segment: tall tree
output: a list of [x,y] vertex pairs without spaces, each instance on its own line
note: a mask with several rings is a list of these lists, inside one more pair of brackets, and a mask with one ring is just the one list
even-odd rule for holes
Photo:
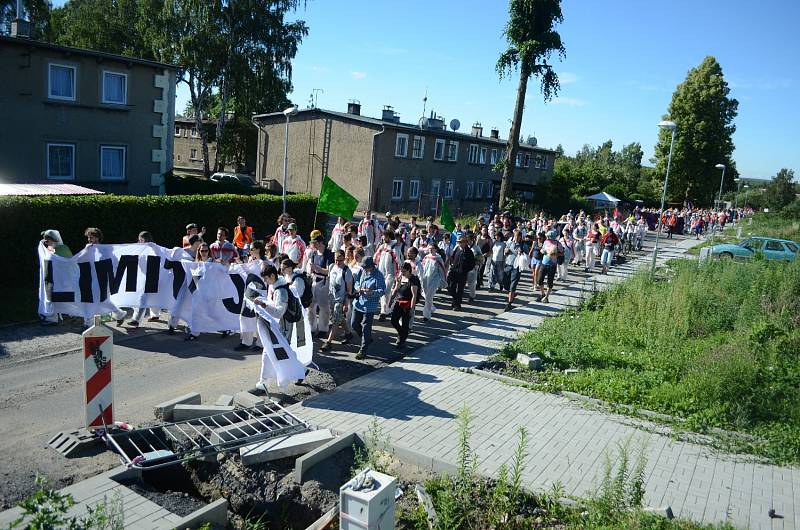
[[[714,166],[719,163],[726,165],[724,188],[730,189],[734,187],[734,178],[739,174],[731,158],[734,148],[732,136],[736,129],[734,120],[737,115],[738,101],[729,97],[729,89],[720,65],[714,57],[707,56],[699,66],[690,70],[684,82],[679,85],[673,95],[665,118],[677,123],[669,182],[669,198],[674,201],[690,200],[702,204],[711,204],[719,191],[721,172]],[[664,176],[670,147],[671,131],[662,129],[659,133],[659,140],[655,151],[657,172]]]
[[553,27],[563,20],[560,0],[509,0],[509,19],[504,32],[509,45],[508,49],[501,54],[496,65],[496,69],[501,79],[516,70],[520,71],[516,102],[506,151],[499,200],[501,209],[511,192],[515,162],[519,148],[519,140],[528,80],[532,76],[539,78],[541,83],[541,92],[546,102],[558,93],[560,87],[557,75],[550,64],[546,62],[554,52],[562,58],[567,54],[559,34]]
[[790,204],[795,198],[796,191],[795,185],[792,181],[794,176],[794,171],[790,169],[782,168],[772,179],[766,187],[764,194],[764,201],[769,208],[778,211]]

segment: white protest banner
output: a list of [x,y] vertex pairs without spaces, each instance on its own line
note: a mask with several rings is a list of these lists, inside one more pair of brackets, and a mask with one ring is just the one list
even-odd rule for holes
[[47,315],[58,313],[88,318],[99,314],[107,314],[122,308],[162,308],[186,322],[194,333],[239,330],[239,319],[244,289],[244,280],[248,272],[258,273],[259,262],[227,267],[218,263],[192,262],[190,255],[180,248],[167,249],[151,243],[140,244],[90,245],[72,257],[66,258],[54,255],[43,244],[39,245],[40,268],[39,313]]

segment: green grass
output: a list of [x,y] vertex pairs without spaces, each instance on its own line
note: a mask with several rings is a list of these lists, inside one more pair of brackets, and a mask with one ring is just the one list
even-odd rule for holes
[[[607,291],[595,294],[582,308],[545,321],[542,326],[505,348],[500,354],[510,358],[518,352],[544,352],[545,371],[532,376],[534,389],[546,391],[568,390],[611,402],[685,418],[687,429],[702,432],[712,427],[752,434],[761,440],[739,448],[779,462],[800,463],[800,312],[800,260],[789,264],[768,262],[757,259],[746,263],[711,261],[700,267],[695,260],[673,260],[666,279],[652,283],[646,275],[638,275]],[[579,368],[578,374],[563,374],[565,368]]]

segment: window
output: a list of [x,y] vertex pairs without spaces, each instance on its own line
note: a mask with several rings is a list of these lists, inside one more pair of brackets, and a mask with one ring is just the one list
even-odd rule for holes
[[518,153],[516,157],[516,167],[522,167],[523,155],[522,153]]
[[192,127],[191,129],[190,136],[193,137],[198,137],[197,127]]
[[177,156],[177,161],[181,161],[182,158],[180,154],[175,155]]
[[48,97],[54,99],[76,101],[75,87],[76,75],[76,67],[57,64],[49,64]]
[[466,190],[465,188],[464,198],[467,199],[471,199],[473,196],[473,192],[474,184],[471,180],[466,183]]
[[395,157],[407,157],[408,139],[408,135],[398,133],[396,138],[396,142]]
[[190,160],[197,160],[197,149],[194,149],[194,148],[190,150]]
[[484,183],[479,181],[480,182],[476,182],[475,187],[475,198],[479,199],[483,197],[483,193]]
[[75,176],[75,146],[72,144],[48,143],[47,146],[47,178],[58,180],[73,180]]
[[496,149],[492,149],[490,159],[490,163],[493,167],[496,163],[497,165],[498,157],[498,150]]
[[435,142],[434,156],[434,160],[443,160],[444,156],[445,140],[441,139],[436,139]]
[[784,243],[789,250],[791,252],[795,254],[799,253],[798,252],[798,248],[794,243],[788,242],[786,242]]
[[763,245],[763,240],[753,239],[747,241],[742,243],[742,247],[751,250],[756,251],[761,249]]
[[545,170],[546,169],[547,169],[548,162],[548,158],[546,155],[542,157],[542,162],[541,169]]
[[525,153],[523,157],[523,167],[527,168],[531,166],[530,165],[531,156],[529,153]]
[[392,185],[392,200],[398,200],[402,199],[403,181],[399,179],[394,179]]
[[484,165],[486,164],[487,156],[487,148],[484,147],[480,149],[479,164]]
[[124,180],[126,177],[126,148],[119,146],[100,146],[100,163],[101,171],[100,176],[101,180]]
[[779,242],[770,240],[766,242],[766,245],[765,249],[767,250],[774,251],[784,251],[782,244]]
[[438,200],[438,197],[440,193],[440,179],[434,179],[432,180],[431,189],[431,196],[434,201]]
[[180,126],[176,125],[175,128],[174,135],[177,137],[181,136],[181,130]]
[[127,74],[107,71],[103,71],[102,103],[123,105],[127,103]]
[[458,147],[459,142],[455,141],[449,141],[447,147],[447,160],[453,162],[457,161]]
[[424,155],[425,138],[421,136],[414,136],[413,142],[412,153],[412,158],[417,159],[423,159]]
[[454,181],[452,180],[447,180],[445,183],[444,198],[448,199],[452,199],[454,194]]
[[413,179],[409,181],[409,194],[408,199],[418,199],[420,194],[420,179]]
[[478,160],[479,146],[476,144],[472,144],[469,146],[468,157],[468,162],[472,164],[477,164]]
[[542,162],[542,156],[540,155],[536,155],[534,161],[534,167],[538,169],[541,168]]

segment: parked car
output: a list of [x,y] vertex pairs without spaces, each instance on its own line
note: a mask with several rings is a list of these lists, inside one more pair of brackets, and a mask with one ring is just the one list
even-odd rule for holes
[[723,259],[747,259],[751,258],[758,252],[763,253],[764,257],[771,260],[791,261],[796,258],[800,246],[797,242],[775,238],[757,237],[751,237],[737,244],[721,244],[711,247],[711,256]]
[[233,173],[221,172],[213,173],[209,178],[210,180],[216,182],[232,182],[241,184],[247,187],[255,187],[256,184],[253,178],[249,175]]

